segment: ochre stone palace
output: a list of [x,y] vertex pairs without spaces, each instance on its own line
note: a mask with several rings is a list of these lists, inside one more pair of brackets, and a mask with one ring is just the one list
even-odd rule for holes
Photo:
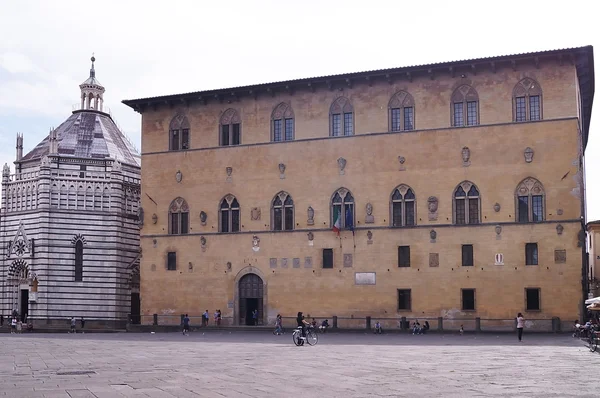
[[558,317],[565,321],[580,317],[587,292],[585,253],[584,152],[587,142],[594,89],[593,48],[576,48],[338,75],[124,101],[142,115],[142,204],[147,220],[142,229],[141,297],[142,315],[212,312],[219,308],[237,324],[249,322],[253,310],[258,310],[260,324],[271,322],[278,313],[291,317],[299,311],[319,317],[412,317],[513,318],[518,311],[530,319]]

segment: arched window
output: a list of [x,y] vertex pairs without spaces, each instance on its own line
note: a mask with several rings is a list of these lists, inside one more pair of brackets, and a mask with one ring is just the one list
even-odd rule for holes
[[225,111],[221,117],[219,126],[220,136],[220,146],[240,145],[241,139],[241,120],[237,111],[231,108],[230,108]]
[[534,80],[530,78],[525,78],[517,83],[513,90],[513,118],[515,122],[533,121],[542,119],[542,93],[541,86]]
[[294,230],[294,204],[291,196],[287,193],[282,191],[276,195],[272,202],[272,229],[276,231],[287,230]]
[[226,233],[231,232],[240,232],[240,206],[237,200],[233,195],[229,194],[220,202],[220,232]]
[[389,102],[388,109],[388,117],[389,131],[395,132],[400,131],[409,131],[414,129],[414,100],[411,95],[404,91],[400,91],[392,96]]
[[516,208],[518,222],[526,223],[529,222],[540,222],[545,219],[544,198],[544,189],[541,183],[535,178],[528,177],[521,182],[517,187],[515,195],[516,195],[517,210]]
[[342,229],[354,227],[355,205],[354,199],[350,191],[345,188],[340,188],[333,194],[331,202],[331,226],[335,228]]
[[185,150],[189,149],[190,145],[189,138],[189,132],[190,128],[189,123],[187,117],[182,114],[178,114],[171,120],[169,128],[170,133],[169,146],[169,150],[175,151],[176,150]]
[[408,226],[412,226],[416,225],[415,218],[415,196],[413,190],[406,185],[402,184],[394,189],[391,196],[391,225],[395,227]]
[[351,104],[349,99],[345,97],[338,97],[332,104],[330,108],[330,136],[350,136],[354,134],[354,117],[352,104]]
[[478,224],[480,221],[480,195],[476,186],[470,182],[466,181],[459,184],[454,193],[454,218],[455,224]]
[[75,265],[74,280],[77,281],[82,281],[83,277],[83,244],[82,240],[78,239],[75,244]]
[[453,92],[451,99],[451,116],[452,126],[457,127],[479,125],[478,102],[478,95],[475,89],[468,85],[462,85]]
[[273,110],[271,119],[272,119],[271,127],[272,129],[272,140],[275,142],[294,140],[294,114],[290,105],[286,103],[282,102]]
[[186,201],[182,197],[178,197],[172,201],[169,208],[169,234],[187,234],[189,229],[189,207]]

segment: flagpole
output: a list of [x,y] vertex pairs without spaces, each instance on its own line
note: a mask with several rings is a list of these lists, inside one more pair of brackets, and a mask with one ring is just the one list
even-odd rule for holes
[[355,233],[354,229],[352,230],[353,234],[353,238],[354,248],[356,248],[355,237]]
[[342,240],[341,235],[338,231],[338,235],[340,242],[340,248],[342,248]]

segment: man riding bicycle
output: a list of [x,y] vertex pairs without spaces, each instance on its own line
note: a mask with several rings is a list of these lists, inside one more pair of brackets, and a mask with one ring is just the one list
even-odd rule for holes
[[302,328],[302,339],[305,340],[306,340],[306,326],[311,324],[305,320],[302,312],[298,312],[297,319],[297,325]]

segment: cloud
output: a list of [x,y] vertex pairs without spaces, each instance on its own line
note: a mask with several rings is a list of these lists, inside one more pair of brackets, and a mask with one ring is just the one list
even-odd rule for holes
[[11,52],[7,52],[0,55],[0,67],[13,74],[20,73],[35,72],[36,68],[32,61],[28,57],[23,54]]

